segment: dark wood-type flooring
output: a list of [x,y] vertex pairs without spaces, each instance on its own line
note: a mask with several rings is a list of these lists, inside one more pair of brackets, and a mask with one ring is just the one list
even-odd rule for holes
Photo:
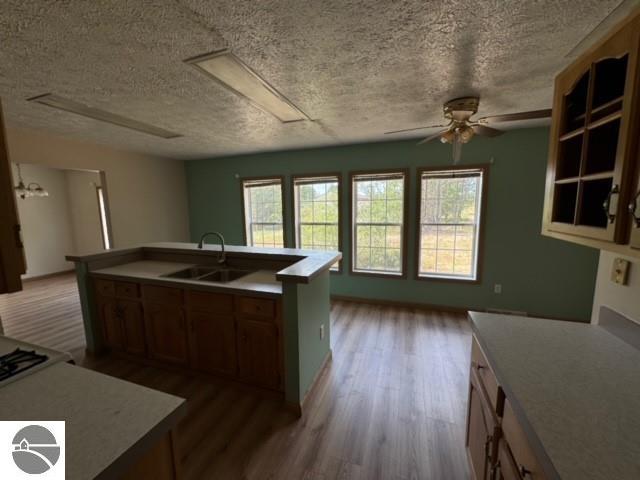
[[269,393],[220,380],[213,380],[134,363],[112,355],[96,359],[84,358],[84,339],[78,295],[73,274],[26,282],[24,292],[0,296],[0,313],[7,336],[71,352],[80,365],[133,382],[187,398],[189,413],[176,429],[184,479],[268,479],[453,480],[469,478],[464,442],[471,332],[464,315],[432,311],[334,301],[331,310],[332,361],[322,374],[308,401],[305,413],[299,420],[285,409],[280,398]]

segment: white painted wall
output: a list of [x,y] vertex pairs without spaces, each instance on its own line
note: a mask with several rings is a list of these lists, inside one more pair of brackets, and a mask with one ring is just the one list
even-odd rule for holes
[[639,323],[640,323],[640,260],[624,257],[631,262],[628,285],[622,286],[611,281],[611,275],[614,259],[622,256],[611,252],[601,251],[595,290],[592,314],[592,323],[597,323],[597,319],[599,314],[600,306],[604,305],[614,310]]
[[[74,244],[70,214],[66,177],[63,171],[40,166],[22,164],[21,168],[25,183],[37,182],[50,193],[48,197],[34,197],[23,199],[17,198],[17,206],[22,228],[22,236],[25,248],[27,271],[23,278],[43,275],[72,269],[74,265],[64,260],[64,256],[70,251],[74,251]],[[14,178],[17,184],[17,169],[14,163],[13,168]]]
[[106,185],[111,213],[114,246],[118,248],[156,241],[189,241],[189,236],[186,179],[182,161],[167,159],[117,150],[104,146],[57,136],[40,131],[9,127],[7,131],[8,148],[11,162],[44,165],[64,169],[103,170],[106,175]]
[[98,172],[70,170],[64,171],[67,184],[67,188],[74,243],[74,251],[98,251],[103,249],[99,209],[96,191],[96,185],[100,185],[100,176]]

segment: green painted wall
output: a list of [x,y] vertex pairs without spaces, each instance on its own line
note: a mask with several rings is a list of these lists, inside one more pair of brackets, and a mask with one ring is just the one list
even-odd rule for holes
[[[339,295],[450,306],[520,310],[536,315],[564,317],[586,320],[590,318],[599,251],[540,236],[549,131],[545,128],[515,130],[496,138],[476,138],[463,148],[463,164],[491,163],[486,218],[484,261],[481,285],[468,285],[446,282],[413,280],[415,268],[416,167],[451,165],[451,146],[438,143],[416,146],[414,141],[378,143],[258,154],[186,162],[192,240],[196,241],[205,230],[220,230],[231,244],[243,244],[243,225],[240,188],[237,176],[285,175],[285,213],[288,224],[287,241],[292,244],[291,174],[343,171],[344,188],[342,220],[343,255],[349,265],[349,215],[347,173],[351,170],[410,168],[410,222],[408,226],[409,244],[409,278],[405,280],[357,277],[349,275],[347,267],[342,274],[331,274],[331,293]],[[502,294],[493,294],[493,285],[502,284]]]

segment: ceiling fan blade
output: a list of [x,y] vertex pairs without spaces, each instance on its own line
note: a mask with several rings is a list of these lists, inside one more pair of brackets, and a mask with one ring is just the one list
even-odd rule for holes
[[405,129],[393,131],[384,132],[385,135],[389,134],[393,134],[407,132],[425,129],[436,128],[441,128],[449,126],[450,125],[432,125],[430,126],[417,127],[413,128]]
[[547,118],[551,117],[552,109],[542,109],[533,111],[521,112],[509,114],[488,116],[480,118],[475,122],[483,123],[506,122],[526,120],[535,119]]
[[483,125],[473,125],[472,128],[475,133],[482,136],[493,137],[501,135],[504,133],[503,131],[490,127]]
[[421,145],[427,143],[440,137],[443,133],[447,131],[448,130],[442,130],[442,131],[427,137],[417,143],[417,145]]

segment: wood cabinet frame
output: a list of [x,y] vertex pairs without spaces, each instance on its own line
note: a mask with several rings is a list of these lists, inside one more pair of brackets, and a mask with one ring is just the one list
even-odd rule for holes
[[[637,183],[638,145],[637,131],[640,126],[640,9],[635,14],[627,18],[556,77],[549,151],[543,219],[543,234],[598,248],[621,250],[617,245],[628,244],[631,219],[627,208],[634,193],[634,183]],[[596,63],[608,58],[619,58],[624,54],[628,55],[624,94],[622,98],[622,108],[619,115],[620,127],[614,168],[611,175],[602,176],[612,179],[612,185],[619,187],[618,201],[614,221],[603,228],[578,224],[578,213],[584,187],[583,179],[596,180],[599,174],[587,175],[584,169],[589,139],[589,132],[608,118],[592,122],[590,118],[594,87]],[[553,219],[560,138],[568,138],[574,134],[583,135],[579,176],[562,179],[566,183],[576,183],[578,190],[573,224],[557,222]],[[565,123],[564,112],[565,93],[570,91],[586,73],[590,73],[586,104],[584,127],[568,133],[563,133],[562,128]]]

